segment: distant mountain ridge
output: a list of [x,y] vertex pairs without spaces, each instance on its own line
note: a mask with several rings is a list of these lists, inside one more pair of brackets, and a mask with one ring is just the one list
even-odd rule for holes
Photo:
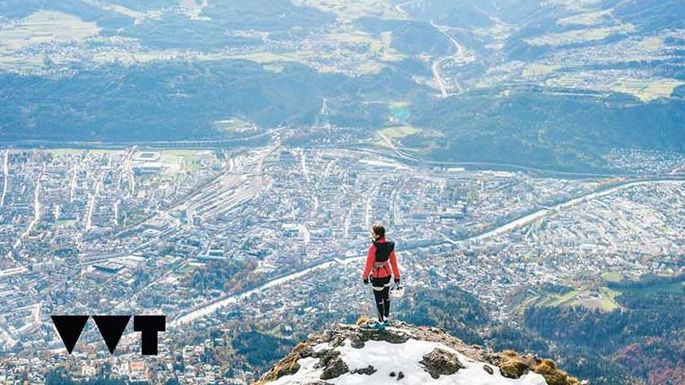
[[[418,158],[434,161],[507,163],[577,172],[620,173],[603,158],[616,148],[684,153],[685,75],[685,2],[673,0],[604,0],[572,2],[557,0],[463,0],[377,1],[373,5],[317,1],[261,0],[250,2],[204,2],[196,7],[170,0],[148,2],[67,0],[61,1],[0,1],[0,130],[0,145],[30,146],[101,142],[119,145],[193,141],[245,145],[241,134],[222,123],[237,118],[263,130],[284,126],[296,134],[306,130],[297,145],[378,143],[378,133],[391,128],[389,141]],[[264,136],[247,143],[262,146]]]

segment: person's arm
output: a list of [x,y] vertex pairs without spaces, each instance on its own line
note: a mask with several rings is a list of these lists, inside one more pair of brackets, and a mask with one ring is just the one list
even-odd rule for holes
[[397,258],[395,251],[394,249],[389,256],[390,264],[392,269],[392,273],[394,278],[394,282],[399,283],[400,281],[400,272],[398,267]]
[[369,275],[373,266],[375,255],[376,250],[375,245],[372,244],[369,248],[367,254],[367,256],[365,266],[362,276],[364,283],[368,283]]

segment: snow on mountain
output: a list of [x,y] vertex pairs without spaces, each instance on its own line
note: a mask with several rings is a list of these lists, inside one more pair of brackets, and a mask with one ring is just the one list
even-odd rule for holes
[[362,325],[340,325],[319,335],[314,335],[294,348],[291,353],[275,365],[254,385],[354,385],[363,384],[386,385],[392,384],[419,385],[425,384],[464,385],[575,385],[581,382],[556,368],[552,360],[542,360],[531,355],[522,356],[514,352],[492,353],[474,345],[468,345],[437,328],[418,327],[402,322],[393,322],[392,326],[383,331],[372,330]]

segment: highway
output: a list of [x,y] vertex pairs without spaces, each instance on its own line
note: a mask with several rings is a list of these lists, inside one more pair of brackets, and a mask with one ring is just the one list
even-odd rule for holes
[[[358,146],[350,146],[347,150],[361,152],[368,152],[375,153],[384,157],[389,157],[397,160],[398,158],[413,164],[420,164],[433,166],[452,167],[472,167],[485,170],[519,171],[563,178],[601,178],[624,177],[636,177],[641,176],[636,174],[620,173],[602,173],[584,172],[566,171],[527,166],[516,164],[496,162],[456,161],[445,161],[422,159],[407,154],[404,147],[400,147],[391,142],[388,138],[381,134],[385,142],[389,142],[388,149],[382,149],[369,147],[365,148]],[[649,177],[659,177],[656,174]]]
[[423,2],[426,0],[409,0],[404,2],[403,2],[396,5],[395,8],[398,12],[404,13],[409,17],[412,15],[403,8],[403,7],[410,4],[418,4]]
[[[432,66],[432,71],[437,84],[440,88],[442,99],[454,94],[448,94],[441,72],[441,67],[443,62],[451,60],[452,61],[461,61],[463,62],[467,60],[464,49],[447,31],[448,27],[435,24],[431,19],[430,24],[443,35],[446,36],[455,47],[455,53],[449,56],[443,57],[435,61]],[[457,94],[463,92],[463,89],[459,83],[455,81],[454,83],[458,90]]]
[[[463,89],[461,85],[455,81],[454,84],[458,91],[457,93],[449,93],[441,72],[441,67],[444,62],[451,60],[465,62],[467,59],[466,52],[456,39],[447,32],[448,26],[436,25],[432,19],[429,24],[446,37],[455,46],[455,52],[451,55],[437,58],[433,63],[431,67],[435,83],[439,89],[442,98],[446,98],[451,95],[462,93]],[[409,0],[395,5],[396,11],[403,13],[409,18],[412,19],[412,15],[403,7],[413,4],[421,6],[422,5],[426,5],[425,0]]]

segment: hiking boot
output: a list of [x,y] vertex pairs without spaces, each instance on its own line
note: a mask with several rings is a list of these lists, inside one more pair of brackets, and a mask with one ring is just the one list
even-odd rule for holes
[[379,322],[377,321],[376,323],[372,325],[372,329],[380,331],[385,330],[385,325],[383,322]]

